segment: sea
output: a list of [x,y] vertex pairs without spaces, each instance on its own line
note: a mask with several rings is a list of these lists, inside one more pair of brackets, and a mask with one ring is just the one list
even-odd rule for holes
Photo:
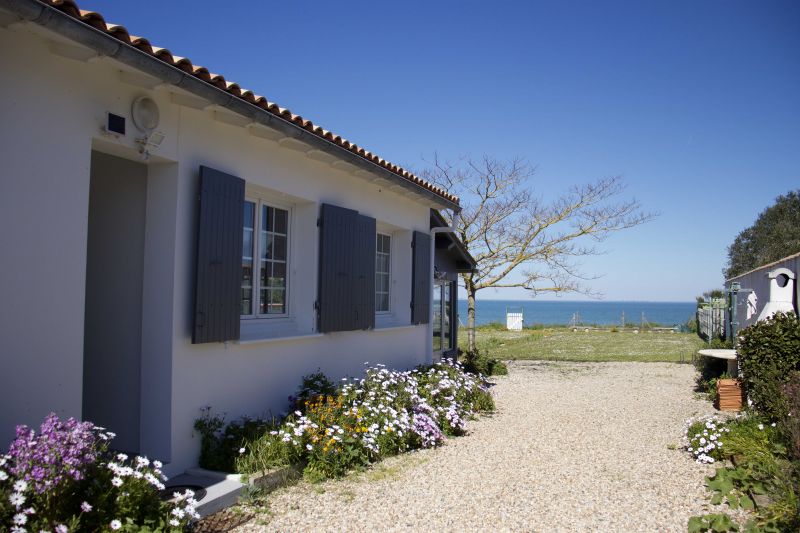
[[[640,325],[643,321],[650,325],[671,326],[683,325],[696,314],[696,302],[648,302],[626,301],[553,301],[531,300],[480,300],[476,300],[476,325],[482,325],[492,323],[506,323],[506,311],[523,310],[523,326],[544,325],[566,325],[574,323],[583,325],[620,326],[624,321],[627,326]],[[458,300],[459,318],[462,324],[466,324],[467,316],[467,300]]]

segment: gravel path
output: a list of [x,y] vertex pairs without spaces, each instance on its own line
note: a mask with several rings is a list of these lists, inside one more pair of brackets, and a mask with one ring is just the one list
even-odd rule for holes
[[236,531],[603,531],[686,531],[688,516],[710,512],[702,478],[714,468],[695,464],[686,453],[672,447],[679,444],[685,418],[714,411],[708,402],[694,399],[692,390],[694,371],[692,366],[660,363],[573,363],[512,362],[509,376],[495,379],[496,414],[471,423],[468,436],[449,440],[443,448],[416,452],[385,461],[368,472],[317,485],[300,483],[267,496],[268,505],[258,518]]

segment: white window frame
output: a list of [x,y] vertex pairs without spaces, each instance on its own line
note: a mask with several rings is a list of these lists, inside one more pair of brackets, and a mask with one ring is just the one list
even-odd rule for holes
[[[387,267],[388,270],[384,273],[388,276],[388,291],[386,291],[388,308],[385,310],[375,310],[376,315],[388,315],[392,313],[392,266],[394,239],[392,234],[388,232],[378,230],[376,232],[375,279],[376,277],[375,292],[373,299],[379,293],[378,289],[377,278],[378,274],[377,267],[377,259],[379,254],[388,256]],[[379,236],[383,236],[389,238],[389,253],[378,252],[377,247],[377,240]],[[384,294],[381,290],[380,294]]]
[[[252,294],[252,313],[239,315],[241,320],[284,319],[290,317],[290,267],[292,256],[292,223],[293,213],[292,206],[260,197],[246,196],[244,200],[255,204],[256,214],[254,222],[253,247],[252,253],[253,257]],[[259,314],[258,310],[260,306],[260,271],[261,265],[260,236],[263,207],[277,208],[287,212],[286,243],[286,272],[284,296],[285,308],[284,313]]]

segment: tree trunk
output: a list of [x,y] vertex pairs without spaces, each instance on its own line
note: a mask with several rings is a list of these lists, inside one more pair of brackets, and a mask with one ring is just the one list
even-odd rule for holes
[[475,332],[475,296],[476,292],[473,284],[468,283],[466,284],[468,307],[467,329],[468,337],[468,352],[472,353],[476,351]]

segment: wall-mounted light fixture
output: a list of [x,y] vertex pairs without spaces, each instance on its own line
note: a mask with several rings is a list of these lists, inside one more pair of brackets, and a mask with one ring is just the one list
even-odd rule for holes
[[165,134],[155,131],[160,121],[160,114],[159,109],[156,103],[152,98],[146,96],[142,96],[135,99],[132,104],[131,112],[133,123],[144,135],[134,140],[140,145],[140,152],[145,160],[149,159],[150,152],[158,148],[165,138]]

